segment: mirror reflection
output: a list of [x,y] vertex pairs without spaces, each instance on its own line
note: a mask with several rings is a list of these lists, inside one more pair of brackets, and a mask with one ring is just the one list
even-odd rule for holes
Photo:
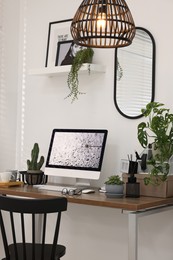
[[114,102],[117,109],[124,117],[131,119],[135,119],[143,116],[141,113],[141,108],[145,108],[146,104],[154,100],[155,80],[155,42],[153,37],[149,31],[141,27],[136,27],[136,34],[134,39],[131,45],[124,48],[120,48],[115,50],[115,71],[114,78]]

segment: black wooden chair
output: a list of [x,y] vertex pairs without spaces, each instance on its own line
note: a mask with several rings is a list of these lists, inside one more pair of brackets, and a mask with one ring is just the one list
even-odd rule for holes
[[[58,244],[58,239],[61,217],[61,212],[67,210],[67,199],[63,197],[48,199],[28,199],[0,196],[0,225],[5,254],[5,258],[1,260],[58,260],[64,255],[66,250],[65,246]],[[52,237],[52,241],[49,243],[46,242],[46,235],[48,231],[50,238],[50,233],[53,233]],[[48,220],[52,223],[55,222],[55,226],[53,232],[49,230],[50,228]],[[40,241],[37,241],[38,235],[37,224],[39,225]],[[28,242],[29,235],[32,236]],[[41,218],[40,222],[37,218]],[[9,243],[9,238],[11,240]],[[28,225],[31,224],[31,227]]]

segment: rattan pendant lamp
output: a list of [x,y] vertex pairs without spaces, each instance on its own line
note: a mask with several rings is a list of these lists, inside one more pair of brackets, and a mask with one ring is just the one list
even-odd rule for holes
[[130,45],[135,35],[135,26],[133,18],[125,0],[83,0],[76,13],[71,24],[71,33],[74,40],[77,44],[88,47],[99,48],[115,48],[124,47]]

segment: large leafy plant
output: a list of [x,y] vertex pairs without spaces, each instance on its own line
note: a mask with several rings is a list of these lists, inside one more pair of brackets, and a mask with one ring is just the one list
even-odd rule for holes
[[[72,102],[76,99],[78,99],[78,95],[83,93],[79,91],[79,82],[78,73],[81,67],[84,63],[91,63],[93,58],[94,52],[92,48],[86,48],[77,52],[75,57],[74,57],[70,72],[69,71],[67,82],[70,92],[68,96],[66,97],[72,97]],[[88,65],[88,70],[90,73],[90,65]]]
[[164,108],[164,104],[156,102],[150,102],[145,109],[142,109],[142,112],[145,117],[148,117],[148,122],[141,122],[138,126],[138,139],[143,148],[147,148],[149,144],[152,144],[153,150],[153,155],[151,159],[147,163],[151,166],[151,170],[148,177],[144,179],[146,185],[150,183],[157,185],[166,180],[168,175],[170,166],[169,165],[169,160],[173,153],[173,114],[170,113],[170,109]]

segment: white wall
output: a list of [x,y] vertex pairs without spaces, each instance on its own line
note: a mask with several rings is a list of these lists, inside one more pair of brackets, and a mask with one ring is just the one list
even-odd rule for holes
[[[0,170],[3,171],[7,169],[15,168],[15,164],[16,136],[17,112],[17,100],[18,78],[18,60],[19,44],[18,40],[19,30],[19,1],[6,1],[0,0],[0,24],[1,28],[0,41],[0,145],[1,149],[0,156]],[[8,19],[12,17],[14,19]]]
[[[26,169],[26,160],[35,141],[40,144],[41,153],[46,156],[51,132],[53,128],[62,128],[66,127],[73,128],[106,128],[109,132],[103,168],[103,173],[99,181],[94,184],[102,185],[107,176],[119,172],[121,158],[126,158],[127,153],[133,153],[135,149],[142,151],[137,140],[137,126],[140,120],[129,120],[121,116],[117,111],[113,103],[114,71],[114,50],[95,50],[94,61],[106,65],[106,74],[94,75],[80,77],[80,87],[86,94],[79,97],[79,100],[71,104],[70,99],[63,100],[68,93],[66,77],[60,76],[53,78],[30,76],[27,73],[29,69],[44,67],[46,54],[48,26],[49,22],[72,18],[81,1],[79,0],[73,1],[69,0],[63,1],[51,0],[21,0],[21,6],[24,10],[21,14],[21,21],[26,26],[20,25],[21,32],[25,31],[23,46],[21,36],[19,59],[19,87],[20,91],[18,105],[18,110],[22,112],[18,117],[17,149],[18,153],[17,164],[19,169]],[[97,259],[104,260],[108,258],[117,259],[115,258],[127,259],[127,217],[118,210],[96,207],[69,204],[68,212],[64,214],[61,238],[61,242],[67,245],[67,255],[63,258],[67,260],[78,259]],[[128,0],[128,4],[133,14],[137,26],[146,27],[153,35],[156,42],[156,100],[164,103],[173,110],[171,97],[173,93],[172,82],[172,66],[173,54],[172,50],[173,38],[170,31],[173,20],[172,14],[173,4],[172,0],[161,1],[161,0],[146,1],[136,0]],[[144,218],[140,220],[139,251],[139,260],[161,259],[172,260],[173,251],[171,242],[173,234],[172,212]],[[22,100],[21,92],[24,96]]]

